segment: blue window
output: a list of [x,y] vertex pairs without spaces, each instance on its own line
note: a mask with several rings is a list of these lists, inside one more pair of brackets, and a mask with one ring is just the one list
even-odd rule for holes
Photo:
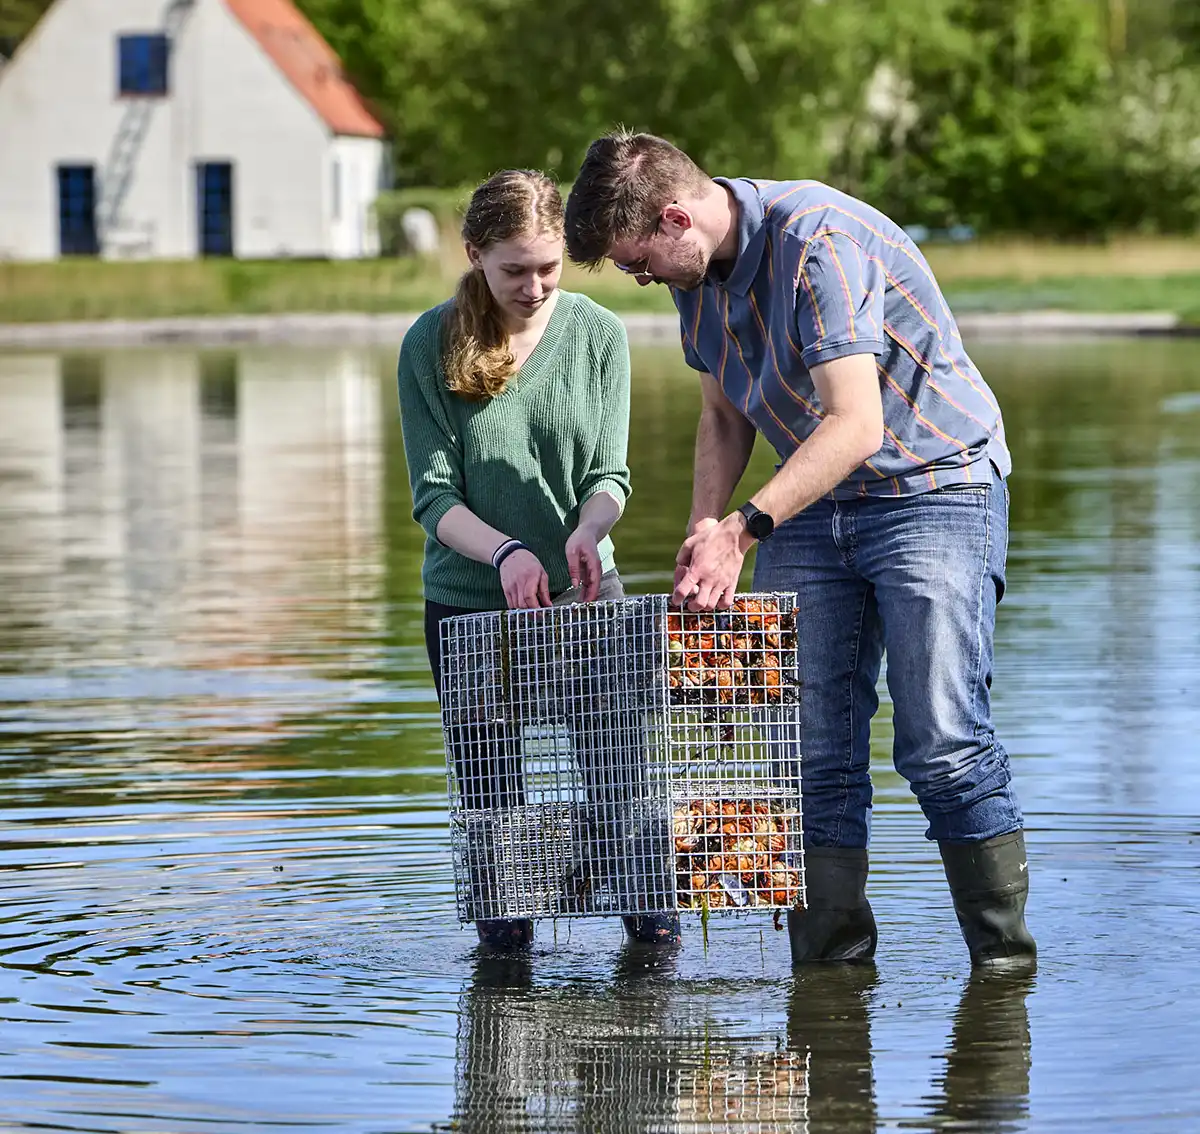
[[168,69],[169,41],[167,35],[157,34],[125,35],[119,37],[119,94],[124,95],[164,95],[168,93]]

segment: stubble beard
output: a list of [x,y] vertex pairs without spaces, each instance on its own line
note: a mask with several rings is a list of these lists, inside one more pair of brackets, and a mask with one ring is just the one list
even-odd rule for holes
[[708,273],[711,256],[698,247],[693,246],[686,249],[680,263],[676,265],[675,278],[670,281],[672,287],[685,291],[693,291],[699,289],[704,283]]

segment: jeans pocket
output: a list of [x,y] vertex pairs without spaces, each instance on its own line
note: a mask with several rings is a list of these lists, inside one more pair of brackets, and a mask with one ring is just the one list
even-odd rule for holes
[[977,496],[981,497],[990,493],[992,487],[988,484],[975,482],[964,482],[944,486],[931,490],[927,495],[944,496],[956,495]]

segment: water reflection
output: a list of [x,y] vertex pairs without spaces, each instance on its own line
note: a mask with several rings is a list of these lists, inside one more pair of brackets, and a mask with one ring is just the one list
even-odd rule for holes
[[[884,692],[874,743],[873,899],[881,929],[878,969],[790,973],[785,935],[750,921],[714,924],[709,952],[689,922],[682,951],[657,959],[620,946],[618,926],[541,929],[533,958],[509,968],[484,965],[454,920],[442,742],[420,635],[420,532],[413,524],[392,380],[395,353],[346,350],[132,351],[88,356],[0,355],[0,1109],[0,1127],[78,1130],[326,1129],[365,1134],[397,1129],[728,1131],[1163,1129],[1200,1107],[1188,1060],[1196,1031],[1194,943],[1200,851],[1200,357],[1194,342],[990,346],[975,353],[1003,401],[1015,462],[1009,590],[999,615],[995,703],[1030,824],[1031,919],[1043,951],[1037,985],[970,980],[937,858],[909,793],[890,767],[890,709]],[[617,534],[621,567],[634,592],[662,590],[688,508],[697,385],[673,350],[636,352],[631,461],[635,491]],[[746,480],[762,480],[773,461],[760,445]]]
[[[1069,822],[1092,803],[1105,812],[1170,814],[1195,812],[1200,789],[1195,760],[1195,675],[1200,667],[1200,505],[1200,431],[1192,401],[1199,378],[1194,343],[1085,343],[1051,349],[990,348],[981,361],[1003,378],[1003,405],[1015,453],[1009,592],[999,614],[997,692],[1000,714],[1013,722],[1024,751],[1055,754],[1059,776],[1049,797],[1022,796],[1027,806],[1050,810]],[[1060,784],[1070,783],[1070,807],[1064,807]]]
[[788,1002],[787,1031],[789,1049],[810,1052],[811,1079],[811,1134],[840,1131],[850,1134],[873,1134],[879,1124],[875,1092],[869,1005],[880,980],[874,965],[804,969],[795,978]]
[[[145,726],[149,697],[157,726],[182,724],[196,698],[253,700],[242,723],[269,731],[303,699],[333,696],[315,676],[334,662],[342,670],[378,663],[383,632],[381,586],[384,569],[381,388],[371,359],[353,351],[217,354],[145,350],[90,357],[0,356],[0,401],[5,434],[0,439],[0,668],[24,674],[54,672],[62,709],[80,693],[128,701],[125,725]],[[9,681],[10,692],[19,695],[28,683]]]
[[[536,960],[528,956],[476,956],[470,983],[460,1002],[454,1116],[464,1129],[502,1133],[531,1131],[729,1134],[790,1129],[811,1134],[872,1134],[883,1127],[876,1099],[871,1014],[881,981],[875,968],[829,967],[798,972],[787,994],[785,1026],[776,1034],[748,1035],[726,1016],[736,985],[690,986],[675,979],[675,963],[626,946],[610,980],[576,987],[539,981]],[[966,980],[954,1015],[947,1049],[920,1118],[900,1123],[906,1128],[1001,1134],[1022,1129],[1029,1112],[1031,1045],[1026,999],[1034,979],[976,976]]]
[[713,1013],[722,993],[737,995],[735,986],[720,990],[710,999],[676,983],[673,954],[661,955],[636,946],[625,946],[609,984],[594,983],[583,989],[537,985],[530,958],[477,957],[473,979],[460,1007],[455,1116],[464,1129],[504,1132],[542,1131],[682,1134],[686,1132],[765,1134],[781,1129],[808,1131],[809,1049],[784,1044],[783,1037],[738,1037]]
[[977,974],[968,979],[955,1016],[944,1072],[939,1078],[930,1109],[931,1126],[936,1129],[997,1134],[1024,1129],[1029,1113],[1031,1038],[1026,1000],[1036,978]]

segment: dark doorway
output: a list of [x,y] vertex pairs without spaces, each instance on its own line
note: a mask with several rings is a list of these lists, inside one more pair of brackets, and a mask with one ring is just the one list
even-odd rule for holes
[[206,162],[197,164],[197,205],[200,255],[208,257],[229,257],[233,255],[233,168],[230,162]]
[[96,222],[96,200],[95,167],[90,165],[59,165],[57,170],[60,240],[60,256],[97,256],[99,251]]

